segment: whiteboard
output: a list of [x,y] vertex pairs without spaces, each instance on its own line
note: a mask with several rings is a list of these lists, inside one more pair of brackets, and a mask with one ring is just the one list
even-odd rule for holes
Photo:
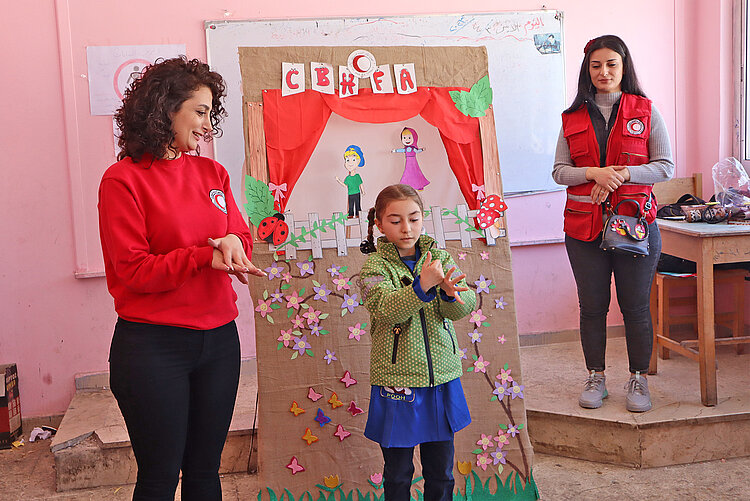
[[[551,178],[555,147],[560,128],[560,113],[565,107],[565,84],[564,71],[562,13],[554,10],[539,11],[419,16],[231,21],[209,21],[205,22],[208,62],[227,81],[227,96],[225,106],[229,114],[223,126],[223,136],[215,139],[215,158],[228,169],[233,179],[240,180],[244,151],[241,79],[237,48],[243,46],[288,46],[292,45],[319,46],[357,45],[362,46],[487,46],[490,82],[493,89],[493,101],[504,194],[534,191],[548,191],[561,189]],[[557,45],[543,44],[551,34]],[[235,185],[234,192],[237,199],[242,191]]]

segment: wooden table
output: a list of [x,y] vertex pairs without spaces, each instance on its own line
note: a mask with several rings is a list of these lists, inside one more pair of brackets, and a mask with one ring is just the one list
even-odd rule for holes
[[[662,239],[662,252],[696,262],[697,272],[698,358],[700,374],[701,402],[706,406],[713,406],[717,404],[714,313],[714,264],[750,261],[750,225],[731,225],[724,223],[713,224],[703,223],[691,223],[657,219]],[[666,337],[654,335],[655,349],[659,343],[671,349],[675,349]]]

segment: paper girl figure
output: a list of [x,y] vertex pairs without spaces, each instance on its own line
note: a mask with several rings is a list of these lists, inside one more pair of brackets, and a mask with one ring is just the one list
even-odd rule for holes
[[419,148],[417,143],[418,137],[416,130],[406,127],[401,134],[401,140],[404,147],[392,150],[395,153],[405,153],[405,168],[400,183],[409,185],[417,190],[421,190],[429,184],[429,180],[425,177],[420,168],[416,158],[417,153],[424,151],[424,148]]
[[357,168],[365,166],[364,157],[361,148],[356,145],[349,145],[344,152],[344,165],[348,173],[343,182],[337,175],[336,179],[338,183],[347,188],[348,196],[348,218],[358,217],[361,210],[361,195],[364,195],[364,190],[362,186],[363,181],[360,175],[356,173]]

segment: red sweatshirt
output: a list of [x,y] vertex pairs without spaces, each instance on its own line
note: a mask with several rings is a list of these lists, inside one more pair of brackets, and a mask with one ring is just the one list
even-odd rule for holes
[[99,189],[99,225],[108,289],[114,298],[115,310],[121,318],[132,321],[197,329],[211,329],[228,323],[238,315],[235,293],[228,273],[210,268],[214,250],[207,244],[208,237],[219,238],[232,233],[240,238],[249,258],[252,250],[252,236],[234,201],[227,172],[220,164],[211,159],[184,154],[176,160],[157,160],[152,163],[149,155],[136,164],[129,157],[114,164],[104,174]]

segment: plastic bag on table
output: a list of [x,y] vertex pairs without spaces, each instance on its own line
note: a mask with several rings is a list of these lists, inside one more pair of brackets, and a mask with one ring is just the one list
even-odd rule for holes
[[750,207],[750,177],[740,162],[736,159],[732,157],[728,157],[715,164],[712,169],[712,176],[714,184],[715,197],[717,202],[725,206],[739,208],[745,208]]

